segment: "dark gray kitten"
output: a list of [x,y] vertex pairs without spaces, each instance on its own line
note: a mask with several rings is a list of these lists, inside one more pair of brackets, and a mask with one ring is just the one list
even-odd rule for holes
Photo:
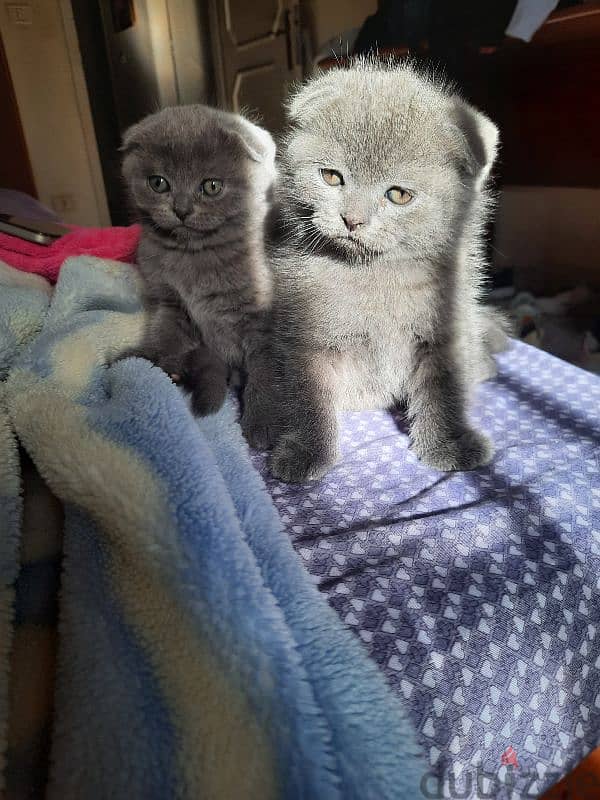
[[269,133],[240,116],[201,105],[167,108],[142,120],[125,132],[123,172],[133,204],[143,228],[136,258],[143,278],[147,323],[143,341],[134,354],[146,357],[180,380],[192,392],[192,408],[197,415],[216,411],[224,401],[229,369],[244,366],[271,299],[271,280],[265,257],[263,229],[268,206],[268,196],[275,174],[274,161],[275,147]]
[[413,449],[424,462],[442,470],[470,469],[489,461],[493,450],[487,438],[472,428],[467,418],[467,400],[475,383],[494,374],[495,365],[490,353],[504,346],[506,338],[497,321],[479,302],[484,261],[481,240],[488,202],[485,186],[496,153],[498,134],[491,121],[456,96],[408,67],[393,68],[361,62],[346,70],[334,70],[309,81],[291,100],[288,111],[292,126],[284,146],[278,196],[280,239],[272,244],[275,290],[269,384],[276,390],[248,396],[243,421],[245,433],[255,446],[275,445],[270,464],[274,475],[291,482],[317,478],[337,461],[338,411],[406,405]]

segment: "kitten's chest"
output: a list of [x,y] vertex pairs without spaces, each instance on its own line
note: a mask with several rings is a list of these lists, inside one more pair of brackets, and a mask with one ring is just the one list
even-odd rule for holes
[[219,354],[229,365],[240,362],[244,342],[254,317],[252,313],[257,305],[255,298],[257,293],[253,285],[244,279],[244,274],[225,276],[219,273],[209,254],[198,257],[175,250],[163,253],[160,263],[160,269],[147,259],[141,259],[142,274],[145,266],[150,272],[149,289],[151,295],[164,298],[170,298],[180,306],[193,322],[199,336],[210,349]]
[[357,271],[344,276],[343,280],[329,276],[321,282],[313,293],[311,304],[314,330],[330,341],[337,340],[341,349],[366,348],[374,352],[401,352],[409,342],[428,336],[435,324],[437,301],[436,287],[423,281],[405,285],[388,275],[380,275]]
[[[364,276],[353,276],[353,280],[342,285],[323,287],[314,313],[324,327],[320,344],[328,349],[333,383],[336,388],[336,403],[340,409],[351,410],[390,406],[403,396],[412,365],[416,340],[428,337],[434,324],[435,293],[426,286],[403,287],[389,280],[369,280]],[[334,313],[325,313],[334,308]]]

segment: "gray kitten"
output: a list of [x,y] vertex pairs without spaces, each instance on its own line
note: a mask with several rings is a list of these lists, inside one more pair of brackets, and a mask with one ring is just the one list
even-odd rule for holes
[[268,207],[268,196],[275,174],[275,147],[269,134],[243,117],[201,105],[167,108],[142,120],[125,132],[123,174],[143,231],[136,256],[144,283],[144,297],[148,321],[142,344],[133,354],[148,358],[173,375],[177,375],[192,394],[192,408],[197,415],[214,412],[224,403],[229,369],[244,366],[271,299],[271,279],[265,257],[263,229]]
[[483,264],[482,231],[489,203],[485,187],[496,152],[499,134],[492,122],[457,96],[406,66],[394,68],[362,61],[345,70],[333,70],[306,83],[288,104],[291,130],[284,145],[279,191],[279,238],[272,247],[275,287],[272,346],[268,366],[275,391],[248,394],[242,426],[251,443],[261,447],[275,445],[271,461],[272,474],[291,483],[318,478],[337,461],[338,411],[406,405],[413,450],[425,463],[442,470],[471,469],[489,461],[493,450],[487,438],[472,428],[467,418],[467,400],[475,383],[495,374],[495,364],[490,353],[503,347],[507,339],[499,323],[479,302]]

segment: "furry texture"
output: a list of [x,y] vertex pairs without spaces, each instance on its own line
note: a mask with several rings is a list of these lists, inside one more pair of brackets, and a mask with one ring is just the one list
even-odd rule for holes
[[[20,625],[25,615],[15,614],[15,600],[19,600],[16,583],[19,572],[19,561],[25,557],[28,542],[22,540],[24,478],[22,474],[18,440],[8,413],[5,397],[5,381],[10,367],[28,343],[40,330],[48,307],[50,286],[43,278],[22,272],[0,262],[0,796],[9,796],[13,785],[6,775],[15,765],[14,758],[15,752],[9,748],[18,737],[12,737],[9,722],[9,711],[15,708],[9,694],[10,688],[15,685],[11,677],[11,658],[13,667],[18,653],[26,650],[28,659],[35,658],[40,654],[32,640],[27,641],[31,647],[19,649],[23,643],[22,628],[14,630],[16,623]],[[19,765],[25,771],[12,770],[11,776],[20,775],[25,783],[33,773],[32,766],[39,754],[34,744]],[[31,683],[26,679],[32,672],[24,670],[19,674],[21,685],[31,692]],[[43,630],[40,624],[35,631]]]
[[[277,390],[247,397],[243,430],[255,446],[274,446],[272,473],[287,481],[319,478],[335,461],[337,454],[337,411],[407,404],[413,447],[422,460],[442,470],[471,469],[490,460],[493,451],[486,437],[472,429],[467,419],[467,398],[474,383],[495,373],[491,350],[501,347],[506,337],[479,303],[483,258],[481,235],[489,204],[485,185],[496,154],[498,135],[494,124],[446,88],[406,66],[395,68],[360,62],[345,71],[331,71],[312,80],[299,90],[288,105],[291,129],[284,146],[272,251],[276,288],[268,384]],[[388,200],[390,188],[401,205]]]
[[148,324],[141,347],[131,354],[145,356],[173,375],[177,374],[192,393],[193,410],[199,414],[215,412],[224,402],[229,369],[243,366],[271,297],[271,285],[263,249],[263,227],[268,205],[268,195],[274,176],[275,145],[267,132],[242,117],[200,105],[164,109],[130,128],[124,139],[123,172],[133,204],[143,227],[137,258],[144,281]]
[[[137,358],[105,368],[119,349],[134,343],[141,318],[137,274],[127,265],[80,257],[64,264],[49,310],[25,336],[25,303],[0,290],[0,344],[0,369],[10,377],[1,385],[13,430],[65,510],[57,687],[52,704],[31,688],[25,705],[17,706],[14,740],[26,756],[52,730],[50,782],[34,793],[58,800],[87,798],[253,800],[414,800],[424,768],[401,699],[394,695],[354,634],[345,627],[299,562],[259,474],[254,470],[231,403],[205,420],[194,421],[180,393],[160,370]],[[0,527],[5,517],[12,527],[0,529],[0,577],[5,583],[0,603],[0,693],[0,738],[6,727],[6,685],[10,598],[19,540],[16,448],[9,442],[8,461],[0,461]],[[24,604],[17,607],[19,622],[35,614],[26,654],[38,658],[34,643],[54,607],[48,602],[48,524],[40,526],[35,564],[21,577]],[[19,355],[2,343],[7,333],[19,330],[24,345]],[[0,457],[5,437],[0,412]]]

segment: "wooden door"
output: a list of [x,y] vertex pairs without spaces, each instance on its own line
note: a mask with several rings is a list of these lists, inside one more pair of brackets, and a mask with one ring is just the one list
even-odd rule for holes
[[245,108],[258,111],[265,127],[275,134],[281,131],[284,125],[284,102],[290,82],[302,78],[299,0],[210,0],[211,37],[218,102],[223,107],[237,112]]
[[35,185],[26,145],[11,77],[1,37],[0,38],[0,92],[2,115],[2,120],[0,126],[0,188],[19,190],[37,198]]
[[[119,127],[121,132],[137,121],[160,108],[160,94],[156,66],[156,57],[153,49],[148,2],[136,2],[133,7],[135,11],[127,25],[127,12],[129,3],[116,3],[111,0],[98,0],[102,23],[111,77],[112,89]],[[163,36],[168,38],[169,34],[166,30]]]

